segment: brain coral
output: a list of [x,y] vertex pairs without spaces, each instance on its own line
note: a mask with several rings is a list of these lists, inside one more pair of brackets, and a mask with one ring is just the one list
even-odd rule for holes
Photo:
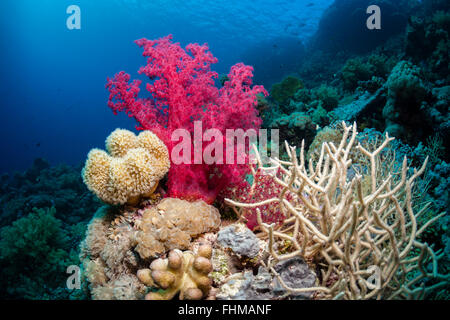
[[125,204],[123,203],[135,204],[141,196],[146,196],[152,193],[156,189],[158,182],[167,172],[170,166],[168,151],[165,145],[155,134],[150,131],[143,131],[137,137],[133,132],[122,129],[117,129],[110,134],[106,140],[106,150],[94,149],[90,151],[84,168],[82,172],[83,179],[89,190],[96,194],[103,201],[110,204]]
[[136,250],[143,259],[154,257],[167,251],[174,249],[187,249],[191,241],[191,238],[204,233],[212,231],[220,226],[220,215],[217,209],[201,200],[194,202],[190,202],[175,198],[164,198],[158,205],[144,211],[140,225],[140,230],[137,235],[138,244]]

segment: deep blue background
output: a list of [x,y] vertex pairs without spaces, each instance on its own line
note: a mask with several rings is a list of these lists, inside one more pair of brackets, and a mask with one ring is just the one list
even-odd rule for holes
[[[114,116],[107,106],[106,78],[123,69],[135,78],[137,69],[145,62],[140,49],[132,41],[144,37],[152,39],[172,33],[175,41],[185,45],[191,42],[208,43],[212,52],[220,61],[212,68],[220,73],[227,73],[232,64],[242,61],[251,64],[253,59],[258,60],[265,56],[275,56],[280,47],[269,43],[284,43],[292,48],[295,39],[300,45],[315,31],[321,14],[333,0],[308,1],[242,0],[215,1],[123,0],[1,0],[0,5],[0,93],[1,119],[0,125],[1,143],[0,172],[22,170],[30,166],[35,157],[44,157],[53,164],[61,162],[76,164],[83,162],[88,151],[93,147],[104,148],[104,139],[116,127],[134,129],[134,121],[125,115]],[[76,3],[81,9],[81,30],[67,30],[66,25],[66,7]],[[293,59],[297,58],[294,50],[290,50]],[[264,47],[272,52],[264,52]]]

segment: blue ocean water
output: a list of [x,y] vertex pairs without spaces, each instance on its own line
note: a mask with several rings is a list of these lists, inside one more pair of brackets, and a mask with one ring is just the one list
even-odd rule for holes
[[[0,5],[0,127],[2,156],[0,160],[0,299],[126,299],[143,298],[142,293],[132,290],[124,296],[123,287],[133,287],[139,276],[135,269],[149,267],[150,258],[136,249],[135,232],[144,219],[141,214],[164,197],[193,201],[200,198],[211,204],[223,223],[218,234],[237,218],[219,192],[232,191],[229,196],[242,202],[275,197],[281,190],[270,178],[246,189],[245,183],[259,181],[244,175],[235,181],[215,164],[200,168],[177,166],[171,157],[171,171],[157,180],[143,178],[152,164],[126,160],[126,174],[135,179],[131,187],[111,159],[88,179],[98,161],[84,161],[91,148],[105,148],[105,138],[118,127],[135,131],[135,121],[122,112],[115,116],[107,104],[109,93],[105,86],[108,78],[123,70],[134,79],[146,79],[136,71],[147,62],[134,40],[142,38],[157,39],[171,34],[183,47],[191,43],[206,43],[219,62],[211,67],[220,75],[216,84],[231,92],[223,77],[238,62],[254,66],[254,83],[263,85],[270,95],[258,97],[257,109],[264,129],[278,129],[280,141],[302,146],[311,172],[319,152],[326,149],[330,156],[342,137],[343,122],[358,124],[357,142],[371,149],[383,140],[386,133],[396,139],[377,156],[377,179],[369,179],[369,166],[355,154],[351,154],[348,170],[330,171],[341,175],[338,186],[326,202],[316,187],[293,204],[298,209],[311,198],[314,206],[305,206],[305,216],[316,226],[316,208],[321,208],[323,220],[333,216],[322,212],[338,201],[344,215],[320,224],[323,229],[340,230],[326,225],[344,221],[347,228],[351,211],[340,205],[362,190],[372,192],[382,185],[388,190],[405,174],[410,178],[427,161],[426,171],[414,181],[410,194],[395,187],[394,196],[379,193],[371,205],[351,199],[354,207],[363,204],[360,214],[370,212],[371,218],[358,218],[358,223],[375,223],[373,229],[359,226],[351,230],[369,230],[378,246],[375,262],[387,266],[378,254],[394,257],[395,252],[407,252],[404,263],[424,263],[400,270],[409,270],[401,281],[393,279],[376,298],[410,298],[450,299],[450,217],[447,209],[450,205],[450,2],[446,0],[72,0],[1,0]],[[261,208],[265,223],[286,222],[286,228],[278,226],[282,232],[297,229],[276,205]],[[328,259],[311,258],[313,270],[320,276],[327,287],[343,276],[325,270]],[[372,217],[377,209],[388,211],[380,216],[402,241],[385,245],[384,226]],[[249,237],[262,239],[253,208],[237,216],[247,218]],[[84,271],[82,287],[73,288],[67,283],[67,266]],[[81,29],[69,29],[67,9],[74,5],[81,10]],[[243,269],[252,274],[264,264],[258,258],[244,259],[231,272]],[[300,254],[287,264],[285,271],[294,283],[307,273],[290,268],[306,256]],[[252,119],[253,112],[237,114],[228,110],[218,115],[232,121]],[[275,289],[261,289],[256,296],[265,299],[280,299]],[[99,285],[90,280],[101,268],[108,279]],[[294,249],[283,236],[280,251],[287,253]],[[227,187],[213,179],[215,174],[232,181]],[[184,203],[182,217],[197,216]],[[255,297],[251,289],[231,298]],[[345,299],[356,299],[361,295],[345,292]],[[137,188],[143,180],[152,191]],[[399,207],[408,208],[406,220],[399,211]],[[90,228],[101,219],[105,228]],[[406,233],[414,235],[416,242],[406,241]],[[102,248],[98,256],[90,250],[98,245]],[[149,97],[142,84],[139,97]],[[116,241],[129,238],[129,248]],[[366,287],[360,280],[351,290]],[[158,102],[165,101],[161,94],[153,97]],[[343,243],[338,236],[335,243],[339,249]],[[149,295],[155,289],[145,283]],[[379,12],[368,10],[374,3]],[[351,249],[361,246],[346,242]],[[369,260],[365,254],[358,264]],[[361,173],[363,189],[357,181]],[[134,187],[140,194],[129,194]],[[212,289],[208,297],[217,298]],[[405,291],[395,289],[400,283]],[[343,191],[354,186],[359,190]],[[280,159],[287,157],[283,150]],[[144,170],[136,175],[136,168]]]
[[[213,54],[220,60],[213,68],[220,73],[227,73],[231,65],[241,61],[259,68],[255,72],[257,78],[259,72],[263,81],[270,82],[279,81],[283,74],[289,72],[289,57],[293,60],[297,59],[302,46],[316,30],[321,15],[333,0],[305,1],[268,0],[250,1],[218,1],[196,0],[187,1],[147,0],[41,0],[5,0],[0,2],[0,44],[2,49],[0,63],[1,70],[0,77],[1,113],[0,134],[4,137],[1,142],[0,173],[27,169],[36,157],[43,157],[53,164],[62,163],[77,164],[84,161],[87,151],[94,147],[102,146],[105,138],[115,127],[133,128],[134,124],[125,115],[115,116],[106,105],[107,95],[105,88],[106,78],[121,70],[125,70],[133,75],[145,61],[141,56],[141,50],[132,41],[143,37],[153,39],[170,34],[183,45],[193,42],[208,43]],[[74,4],[81,8],[81,30],[70,30],[66,27],[67,7]],[[284,55],[276,60],[279,51],[284,49]],[[277,64],[281,58],[284,62],[284,69]],[[262,69],[262,65],[267,67],[266,74]],[[263,56],[275,58],[264,60]]]

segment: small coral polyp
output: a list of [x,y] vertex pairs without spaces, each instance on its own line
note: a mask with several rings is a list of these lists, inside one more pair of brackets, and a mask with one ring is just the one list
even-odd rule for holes
[[133,132],[122,129],[117,129],[110,134],[106,140],[106,151],[98,149],[92,149],[89,153],[85,166],[82,172],[83,179],[89,190],[96,194],[100,199],[106,203],[115,205],[128,203],[134,205],[138,202],[141,197],[147,197],[151,195],[157,187],[159,181],[167,172],[170,166],[168,150],[164,144],[155,134],[150,131],[143,131],[137,137]]

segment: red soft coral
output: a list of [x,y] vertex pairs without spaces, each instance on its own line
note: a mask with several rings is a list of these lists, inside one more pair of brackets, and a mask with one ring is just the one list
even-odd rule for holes
[[[106,82],[110,93],[108,105],[115,113],[123,111],[137,120],[139,130],[150,130],[157,134],[167,146],[170,154],[178,141],[171,141],[172,132],[177,129],[185,129],[190,133],[193,141],[194,121],[201,121],[202,133],[207,129],[214,128],[219,130],[225,139],[227,129],[259,129],[262,122],[255,107],[257,103],[257,93],[268,94],[262,86],[252,86],[253,68],[240,63],[233,66],[228,76],[229,79],[220,90],[216,87],[214,79],[218,77],[217,73],[211,70],[211,64],[218,62],[209,50],[208,45],[190,44],[184,49],[177,43],[172,42],[172,35],[155,40],[140,39],[135,42],[144,49],[143,56],[147,57],[147,65],[140,68],[138,72],[147,76],[151,80],[146,85],[146,89],[150,94],[148,98],[139,98],[141,80],[130,81],[130,75],[120,72]],[[168,177],[168,195],[191,200],[202,199],[209,203],[213,202],[220,192],[229,187],[242,187],[245,183],[244,177],[249,167],[244,164],[194,164],[192,154],[191,164],[172,164]],[[203,143],[201,153],[207,147],[209,143]]]

